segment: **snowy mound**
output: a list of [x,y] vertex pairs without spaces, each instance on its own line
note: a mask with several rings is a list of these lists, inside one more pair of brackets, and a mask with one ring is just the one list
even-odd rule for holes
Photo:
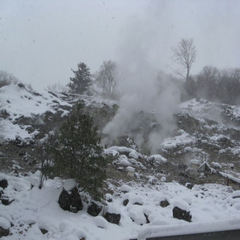
[[234,105],[230,105],[221,103],[213,102],[203,99],[195,99],[195,98],[188,101],[184,102],[180,104],[180,108],[183,113],[188,113],[196,117],[197,118],[204,119],[209,119],[223,124],[226,123],[224,117],[228,117],[229,119],[228,120],[236,121],[240,121],[240,106]]

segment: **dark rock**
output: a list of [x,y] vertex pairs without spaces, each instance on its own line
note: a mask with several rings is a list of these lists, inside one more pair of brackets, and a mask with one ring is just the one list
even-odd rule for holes
[[4,109],[0,111],[0,118],[6,119],[11,115]]
[[69,193],[64,189],[63,189],[59,197],[59,198],[58,202],[60,206],[63,210],[68,210],[69,212],[70,208],[71,202],[71,197]]
[[127,200],[126,198],[123,202],[123,205],[126,206],[127,206],[127,205],[129,202],[128,198]]
[[75,213],[79,212],[78,211],[78,208],[75,206],[70,206],[70,212]]
[[236,199],[240,198],[240,196],[234,196],[231,198]]
[[150,221],[148,216],[145,212],[144,215],[146,219],[146,223],[149,224],[150,222]]
[[101,212],[102,208],[102,207],[97,205],[96,203],[92,202],[91,203],[87,210],[87,213],[92,216],[96,216]]
[[119,214],[111,213],[107,212],[104,216],[105,219],[109,222],[115,224],[119,224],[121,217],[121,215]]
[[192,217],[190,213],[191,212],[189,212],[177,207],[174,207],[173,212],[173,217],[179,219],[184,220],[190,222],[191,222]]
[[1,201],[3,205],[7,206],[11,204],[14,200],[15,199],[9,200],[9,198],[4,196],[0,198],[0,202]]
[[82,210],[83,207],[80,195],[78,191],[77,187],[76,187],[72,189],[71,192],[71,205],[72,207],[76,207],[78,210]]
[[142,206],[144,204],[137,202],[136,202],[132,204]]
[[20,137],[16,137],[16,139],[11,141],[13,142],[12,143],[17,146],[20,147],[24,147],[24,143],[22,139]]
[[1,227],[0,228],[0,238],[6,236],[8,236],[10,232],[9,229],[5,229]]
[[133,221],[131,222],[135,222],[135,221],[131,216],[130,219]]
[[49,230],[43,229],[45,228],[40,228],[40,230],[43,235],[49,232],[47,231]]
[[21,157],[22,157],[26,155],[26,151],[22,150],[17,154]]
[[112,202],[113,201],[112,198],[107,199],[108,202]]
[[195,184],[190,183],[186,183],[186,185],[185,185],[188,189],[192,189],[194,185]]
[[6,179],[2,179],[1,181],[0,179],[0,187],[2,187],[4,189],[8,187],[8,181]]
[[163,200],[160,202],[160,206],[164,208],[170,205],[168,201],[169,200]]
[[18,83],[18,87],[21,88],[25,88],[25,85],[22,83]]
[[70,193],[63,189],[59,197],[59,198],[58,202],[60,206],[63,210],[67,210],[73,212],[78,212],[78,211],[83,209],[82,201],[77,188],[75,186],[70,192]]

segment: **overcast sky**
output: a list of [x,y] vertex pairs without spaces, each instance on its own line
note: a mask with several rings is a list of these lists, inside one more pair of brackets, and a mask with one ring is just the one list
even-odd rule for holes
[[147,47],[148,57],[155,67],[168,72],[173,71],[171,48],[175,46],[181,38],[193,38],[197,49],[197,59],[192,72],[196,72],[206,65],[211,65],[219,67],[240,67],[240,1],[236,0],[102,0],[0,0],[0,69],[11,73],[24,82],[30,83],[35,87],[42,88],[54,83],[67,83],[71,73],[71,68],[75,69],[78,62],[83,61],[87,63],[93,72],[97,70],[103,60],[117,60],[122,52],[129,52],[128,43],[132,45],[136,42],[137,47],[139,41]]

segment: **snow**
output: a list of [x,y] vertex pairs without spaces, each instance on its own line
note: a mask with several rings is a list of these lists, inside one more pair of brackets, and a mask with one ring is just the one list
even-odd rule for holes
[[110,155],[114,157],[119,156],[119,152],[113,149],[104,149],[104,153],[107,155]]
[[157,237],[168,236],[181,235],[199,233],[210,232],[214,232],[226,230],[232,230],[239,229],[240,225],[240,218],[235,220],[221,221],[216,222],[198,223],[192,223],[191,225],[187,225],[183,227],[181,227],[178,225],[173,226],[153,227],[143,231],[143,232],[139,234],[138,238],[139,240],[143,240],[147,237],[153,237],[151,238]]
[[119,157],[115,162],[116,164],[127,167],[128,166],[132,165],[131,164],[128,159],[125,155],[120,155]]
[[180,109],[182,109],[182,112],[185,113],[192,115],[200,120],[204,118],[210,119],[218,122],[222,122],[221,120],[222,106],[225,104],[220,104],[213,102],[208,101],[204,99],[197,99],[193,98],[193,99],[187,101],[180,104]]
[[[174,234],[175,232],[213,230],[221,227],[225,229],[229,227],[234,228],[240,227],[239,215],[240,213],[240,204],[239,191],[235,191],[226,186],[215,184],[196,185],[191,189],[174,182],[159,183],[153,186],[149,184],[142,185],[131,182],[117,187],[112,185],[113,190],[112,194],[108,193],[107,198],[112,200],[103,210],[121,214],[121,220],[119,225],[112,224],[108,222],[100,215],[96,217],[92,217],[86,213],[86,202],[83,210],[75,214],[61,209],[58,204],[57,200],[63,186],[72,186],[72,180],[64,181],[58,178],[46,181],[42,190],[38,189],[39,172],[26,176],[21,176],[17,177],[0,173],[0,178],[6,178],[10,185],[4,190],[6,195],[15,200],[8,206],[0,205],[0,223],[8,228],[10,221],[15,225],[9,228],[12,234],[2,240],[18,240],[21,231],[21,240],[44,240],[49,239],[53,240],[62,239],[69,240],[85,238],[89,240],[113,240],[124,240],[139,237],[149,236],[162,234]],[[179,206],[190,211],[192,215],[192,223],[187,222],[173,218],[172,213],[173,206]],[[167,199],[171,204],[163,209],[160,205],[160,200]],[[129,199],[129,204],[125,207],[122,203],[124,199]],[[44,236],[39,229],[43,228],[49,231]],[[147,224],[146,215],[148,216],[150,223]],[[136,201],[143,205],[135,205]],[[224,223],[219,222],[220,218]]]
[[[61,98],[54,95],[46,91],[39,93],[34,92],[31,88],[24,86],[20,87],[19,83],[17,82],[0,88],[0,105],[1,111],[5,111],[8,115],[5,119],[0,118],[1,134],[0,138],[7,139],[14,139],[18,136],[23,139],[28,138],[32,138],[36,132],[29,134],[26,128],[29,127],[25,125],[20,126],[15,124],[16,120],[21,117],[25,117],[29,118],[38,115],[40,115],[46,112],[50,112],[55,113],[60,105],[63,106],[72,106],[65,101],[61,100]],[[67,114],[67,110],[61,110],[63,115]]]
[[6,110],[10,115],[12,119],[16,119],[21,116],[30,117],[34,114],[42,114],[47,111],[55,112],[54,107],[58,103],[62,105],[71,106],[71,105],[63,101],[58,98],[47,92],[44,92],[36,94],[30,89],[20,87],[16,84],[11,84],[0,88],[0,100],[1,108]]
[[223,139],[229,139],[229,138],[221,134],[216,134],[212,136],[209,138],[211,141],[219,141]]
[[0,216],[0,227],[2,227],[4,229],[9,229],[11,225],[9,221],[7,219]]
[[180,133],[180,135],[177,135],[177,136],[164,139],[164,140],[161,145],[162,147],[163,148],[168,149],[177,147],[183,145],[193,143],[196,141],[196,138],[192,136],[185,132],[186,131],[181,130]]
[[240,147],[238,146],[231,148],[226,148],[229,150],[235,155],[240,155]]
[[139,157],[143,157],[142,154],[139,153],[135,150],[134,149],[122,146],[112,146],[104,151],[106,152],[104,153],[115,156],[119,154],[128,154],[130,158],[138,159]]
[[135,169],[133,167],[129,166],[125,169],[129,172],[135,172]]
[[228,173],[220,172],[219,173],[220,175],[235,182],[240,184],[240,178],[238,178]]
[[232,114],[234,118],[239,120],[240,118],[240,106],[232,106]]
[[15,124],[14,124],[9,120],[4,119],[0,119],[0,128],[1,130],[0,135],[0,139],[6,139],[13,140],[17,138],[15,137],[19,137],[23,139],[30,138],[34,135],[33,134],[29,134],[25,127],[21,128],[20,127],[19,125]]
[[206,100],[202,99],[198,100],[194,98],[193,99],[186,101],[180,104],[180,108],[187,111],[192,110],[190,111],[198,112],[198,113],[203,111],[207,108],[209,104],[207,103],[210,103]]
[[159,154],[155,154],[150,156],[147,158],[147,161],[151,162],[152,164],[156,166],[160,164],[168,162],[166,161],[168,160],[161,155]]
[[222,167],[222,165],[220,163],[216,162],[211,162],[211,165],[215,168],[221,169]]

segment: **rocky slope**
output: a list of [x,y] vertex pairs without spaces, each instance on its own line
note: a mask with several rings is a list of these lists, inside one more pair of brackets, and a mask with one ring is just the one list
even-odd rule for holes
[[[134,180],[145,182],[150,181],[155,182],[161,180],[170,181],[175,180],[184,184],[189,183],[197,183],[216,182],[224,184],[233,184],[237,188],[240,177],[240,107],[211,102],[201,99],[193,99],[180,104],[179,112],[175,114],[176,127],[169,137],[159,143],[157,154],[152,155],[138,147],[130,137],[124,136],[115,139],[113,143],[119,146],[106,149],[106,153],[111,156],[112,162],[108,170],[109,176],[112,180],[117,182],[119,178],[127,181]],[[1,110],[0,119],[1,135],[0,156],[2,169],[18,172],[22,171],[37,170],[40,156],[37,147],[50,131],[59,127],[75,102],[83,101],[87,110],[95,119],[100,130],[113,118],[118,108],[116,102],[107,100],[94,96],[76,96],[64,93],[48,92],[39,93],[19,82],[15,82],[0,88],[0,102]],[[138,115],[138,122],[142,119],[139,132],[144,124],[144,132],[153,125],[151,116],[147,116]]]
[[[0,88],[0,126],[1,130],[0,157],[1,164],[0,179],[0,237],[7,239],[69,239],[113,239],[128,239],[148,234],[151,229],[162,228],[167,225],[183,225],[192,222],[196,224],[210,224],[220,219],[225,221],[237,223],[240,209],[239,195],[240,173],[240,107],[211,102],[201,99],[193,99],[180,104],[179,111],[175,115],[175,128],[168,137],[159,143],[158,149],[155,154],[151,154],[140,146],[136,145],[131,137],[125,135],[115,139],[112,143],[105,147],[105,154],[109,156],[110,161],[107,168],[107,179],[104,191],[105,200],[98,209],[86,195],[83,199],[78,213],[71,207],[72,212],[64,211],[59,207],[57,201],[63,187],[68,190],[72,186],[72,181],[57,178],[47,180],[42,190],[38,190],[39,178],[39,163],[41,156],[37,150],[38,145],[43,141],[48,133],[61,125],[75,102],[82,101],[85,105],[86,110],[93,116],[100,130],[113,118],[118,109],[116,101],[105,100],[96,96],[78,96],[64,93],[46,92],[39,93],[17,81]],[[146,138],[149,131],[153,131],[158,123],[154,123],[154,117],[139,113],[138,118],[139,125],[133,131],[143,131]]]

